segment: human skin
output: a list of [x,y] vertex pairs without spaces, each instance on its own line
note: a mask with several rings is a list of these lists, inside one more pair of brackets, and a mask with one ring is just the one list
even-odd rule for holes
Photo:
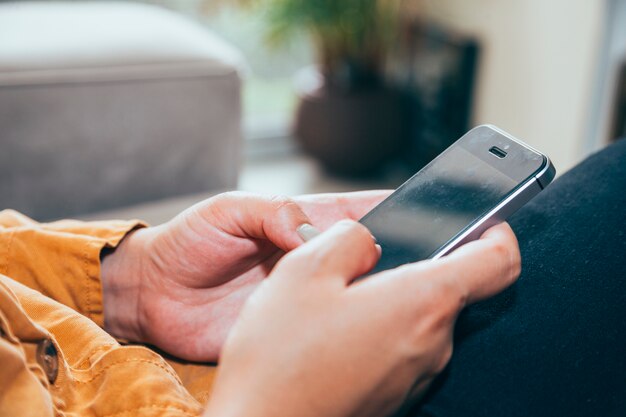
[[154,345],[175,356],[194,361],[217,361],[223,343],[244,302],[262,280],[266,278],[277,260],[285,253],[304,243],[295,231],[302,223],[308,223],[320,230],[325,230],[339,220],[360,218],[388,195],[391,191],[369,191],[340,194],[323,194],[297,197],[293,199],[282,197],[271,197],[239,192],[222,194],[196,204],[163,225],[138,230],[126,238],[113,253],[104,257],[101,270],[104,297],[105,329],[116,337]]
[[445,367],[452,353],[452,337],[455,320],[464,306],[496,294],[514,282],[520,271],[519,252],[514,234],[506,223],[490,228],[479,240],[465,245],[444,258],[411,264],[377,274],[357,282],[352,281],[372,268],[380,257],[369,231],[357,222],[342,221],[326,232],[282,258],[268,277],[246,303],[225,344],[212,395],[205,416],[297,416],[302,417],[385,416],[397,409],[408,396],[417,397],[423,393],[437,374]]
[[420,395],[446,364],[452,352],[452,333],[456,318],[465,305],[492,296],[510,285],[519,276],[520,260],[516,238],[507,223],[489,229],[480,240],[467,244],[442,259],[425,261],[383,272],[358,282],[351,282],[374,266],[380,254],[368,230],[354,221],[344,220],[304,245],[295,231],[302,223],[310,223],[323,230],[340,218],[359,218],[388,193],[379,192],[338,196],[312,196],[294,200],[270,199],[244,194],[229,194],[200,204],[163,226],[136,232],[102,262],[106,309],[113,308],[117,315],[104,317],[109,330],[119,336],[156,345],[176,355],[199,360],[219,354],[220,365],[206,415],[231,416],[355,416],[386,415],[396,409],[408,395]]

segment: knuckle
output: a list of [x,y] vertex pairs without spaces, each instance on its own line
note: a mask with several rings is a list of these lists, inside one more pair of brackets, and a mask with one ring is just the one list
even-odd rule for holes
[[336,205],[343,207],[348,207],[350,202],[348,198],[343,194],[336,194],[335,197],[336,202],[335,200]]
[[510,247],[508,252],[509,256],[508,260],[509,262],[509,278],[511,281],[517,279],[521,272],[522,263],[521,260],[521,254],[518,246],[514,245],[513,247]]
[[434,362],[434,373],[438,374],[443,371],[448,364],[452,356],[453,352],[453,347],[451,343],[446,343],[445,346],[440,349],[436,358]]
[[224,192],[212,197],[206,201],[206,204],[197,205],[202,211],[207,209],[213,213],[220,214],[224,214],[229,210],[231,210],[234,205],[244,204],[252,197],[256,196],[253,194],[240,191],[227,191],[229,192]]
[[434,335],[448,334],[453,327],[459,312],[464,304],[464,300],[458,296],[458,292],[454,289],[446,290],[446,287],[438,284],[434,284],[424,287],[419,296],[419,300],[415,302],[412,314],[415,317],[419,318],[416,322],[415,334],[419,343],[423,342],[424,333],[430,337]]
[[287,196],[278,195],[270,197],[270,201],[274,208],[278,211],[283,209],[287,209],[300,208],[295,201]]
[[421,317],[425,323],[429,323],[429,329],[441,328],[448,324],[455,315],[455,307],[457,303],[453,301],[458,297],[451,296],[451,292],[447,292],[440,284],[425,284],[422,288],[418,295],[418,301],[414,303],[413,314],[417,317]]
[[342,230],[350,236],[360,240],[367,238],[371,240],[371,235],[365,226],[358,222],[353,220],[347,219],[343,219],[336,223],[338,227],[342,228]]
[[517,246],[514,247],[503,242],[495,242],[491,249],[494,255],[500,262],[502,273],[510,282],[518,277],[521,271],[521,256]]
[[241,191],[228,191],[219,194],[212,198],[216,201],[233,200],[238,200],[247,197],[249,197],[251,194]]
[[453,320],[458,312],[465,306],[468,298],[468,290],[464,285],[464,281],[460,279],[441,279],[432,282],[431,286],[430,297],[433,302],[436,303],[437,310],[440,315],[442,320]]
[[269,198],[270,201],[275,207],[280,208],[294,204],[296,204],[294,200],[286,196],[282,195],[274,195]]
[[462,309],[466,302],[466,296],[458,290],[457,286],[448,283],[440,286],[438,290],[431,294],[432,312],[434,316],[434,324],[438,327],[448,326],[454,322],[459,311]]
[[466,304],[467,297],[463,296],[459,296],[454,293],[450,293],[453,294],[442,298],[439,304],[439,308],[438,313],[439,319],[443,326],[447,326],[452,325],[455,321],[459,313],[463,308]]
[[291,216],[301,217],[305,215],[300,205],[293,199],[289,197],[283,196],[273,196],[272,199],[272,203],[276,211],[279,212],[283,211],[286,215]]
[[491,252],[499,259],[507,259],[510,257],[509,250],[508,246],[503,242],[499,241],[494,241],[491,246]]
[[517,279],[521,273],[522,265],[520,251],[516,250],[513,255],[511,262],[510,273],[511,277],[509,277],[513,280]]
[[287,216],[299,216],[303,214],[302,210],[298,204],[295,200],[291,198],[286,196],[279,195],[270,197],[270,203],[275,213],[282,213]]
[[422,317],[416,325],[413,331],[409,335],[408,340],[409,344],[408,350],[413,353],[410,355],[415,359],[421,361],[427,360],[426,372],[434,376],[439,373],[446,367],[450,360],[453,352],[452,345],[452,329],[451,324],[442,325],[434,316]]
[[373,237],[366,227],[356,221],[350,220],[341,220],[339,226],[343,228],[344,240],[356,250],[367,253],[369,255],[368,260],[377,254],[374,244]]
[[352,201],[347,195],[343,194],[337,194],[335,198],[337,199],[335,203],[337,207],[342,207],[344,211],[345,215],[347,215],[349,219],[355,219],[361,217],[354,213]]

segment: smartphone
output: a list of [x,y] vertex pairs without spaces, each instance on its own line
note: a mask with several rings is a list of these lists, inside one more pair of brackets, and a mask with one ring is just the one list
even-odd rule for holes
[[370,274],[389,269],[408,263],[442,257],[466,242],[477,239],[488,228],[505,220],[545,188],[554,178],[556,171],[548,157],[493,125],[482,125],[472,129],[402,185],[392,194],[362,218],[360,222],[368,228],[382,248],[382,256]]

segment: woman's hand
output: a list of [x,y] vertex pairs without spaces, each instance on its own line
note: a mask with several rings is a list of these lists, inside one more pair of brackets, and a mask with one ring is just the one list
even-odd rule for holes
[[222,345],[243,304],[260,282],[265,278],[282,255],[304,243],[295,231],[302,223],[309,223],[322,230],[341,219],[358,219],[389,194],[389,190],[366,192],[304,196],[293,199],[264,197],[245,193],[225,193],[197,204],[164,225],[136,231],[125,239],[115,251],[102,260],[102,278],[104,295],[105,329],[115,336],[139,342],[150,343],[178,357],[199,361],[216,361]]
[[351,284],[353,280],[371,269],[380,256],[368,230],[356,222],[344,221],[283,257],[270,275],[246,303],[224,346],[213,393],[206,412],[206,416],[326,416],[384,416],[397,409],[412,389],[413,396],[422,393],[437,373],[443,369],[451,356],[453,327],[458,314],[468,304],[496,294],[514,282],[520,271],[520,257],[515,235],[506,223],[489,229],[480,240],[465,245],[442,259],[411,264],[377,274]]

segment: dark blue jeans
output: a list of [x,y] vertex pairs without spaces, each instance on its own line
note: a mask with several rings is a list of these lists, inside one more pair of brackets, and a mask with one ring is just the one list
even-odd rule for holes
[[475,416],[504,417],[553,417],[626,416],[626,138],[594,155],[566,173],[511,218],[510,222],[519,240],[523,263],[521,278],[513,287],[492,299],[468,308],[458,320],[455,340],[455,352],[449,365],[411,415],[446,417]]

